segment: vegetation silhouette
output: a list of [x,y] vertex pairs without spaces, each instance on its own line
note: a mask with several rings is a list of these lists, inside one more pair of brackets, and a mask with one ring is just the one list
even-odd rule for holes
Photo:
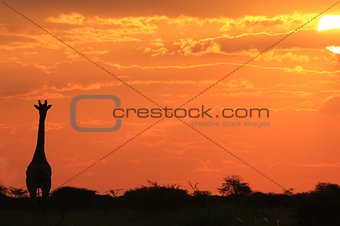
[[[175,184],[162,185],[157,182],[148,181],[148,184],[126,191],[120,195],[102,195],[93,190],[84,188],[64,187],[52,192],[49,204],[51,210],[47,216],[40,216],[45,225],[55,225],[56,221],[60,225],[111,225],[115,223],[119,225],[208,225],[283,225],[320,226],[324,225],[331,226],[336,226],[340,225],[338,214],[340,210],[340,186],[332,183],[318,183],[312,191],[303,193],[291,194],[284,193],[280,194],[253,192],[249,192],[250,186],[242,180],[228,180],[232,178],[240,178],[236,176],[231,176],[224,179],[220,189],[226,186],[249,187],[242,192],[232,192],[227,195],[213,195],[207,191],[201,191],[197,184],[191,183],[191,193]],[[32,205],[23,188],[17,189],[0,185],[0,225],[40,225],[39,219],[32,217]]]
[[84,209],[92,207],[93,203],[95,202],[96,196],[96,191],[87,189],[85,188],[78,188],[72,187],[66,186],[68,187],[63,187],[56,190],[51,194],[51,201],[50,199],[51,204],[55,207],[62,207],[66,209]]
[[224,180],[221,187],[218,189],[220,193],[222,196],[239,195],[244,195],[252,193],[252,191],[248,184],[248,183],[242,181],[241,177],[233,175],[234,176],[229,176],[225,178],[224,179]]
[[124,194],[124,202],[127,207],[135,210],[152,211],[167,210],[171,210],[179,208],[188,205],[189,198],[190,196],[186,190],[181,189],[178,185],[174,184],[170,185],[160,185],[156,182],[148,181],[149,186],[142,186],[138,188],[128,190]]
[[297,211],[297,214],[300,218],[300,225],[305,226],[333,225],[340,225],[340,219],[339,215],[340,211],[340,186],[336,184],[330,183],[318,183],[315,188],[314,191],[308,194],[301,194],[300,200]]

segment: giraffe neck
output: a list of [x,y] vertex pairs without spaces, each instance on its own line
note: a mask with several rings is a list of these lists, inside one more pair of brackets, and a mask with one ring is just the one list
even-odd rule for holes
[[47,117],[40,114],[39,121],[38,133],[36,149],[33,158],[33,160],[37,161],[40,160],[46,160],[46,158],[44,149],[45,137],[45,118]]

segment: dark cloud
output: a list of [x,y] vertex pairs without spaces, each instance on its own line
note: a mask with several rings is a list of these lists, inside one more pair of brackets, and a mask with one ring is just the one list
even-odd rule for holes
[[165,15],[171,16],[186,15],[202,17],[216,17],[223,16],[234,17],[248,15],[269,15],[273,16],[277,14],[298,12],[315,12],[322,11],[335,2],[330,0],[320,1],[309,1],[305,0],[299,1],[292,0],[280,1],[254,0],[255,1],[243,0],[234,1],[216,0],[200,0],[192,1],[174,0],[170,1],[166,0],[161,1],[157,0],[136,0],[114,1],[102,0],[92,1],[88,0],[78,1],[65,1],[67,0],[55,1],[31,0],[32,1],[18,0],[14,0],[9,3],[20,9],[32,12],[38,12],[41,14],[49,13],[72,12],[76,11],[90,15],[100,14],[101,16],[105,15],[111,17],[132,16]]

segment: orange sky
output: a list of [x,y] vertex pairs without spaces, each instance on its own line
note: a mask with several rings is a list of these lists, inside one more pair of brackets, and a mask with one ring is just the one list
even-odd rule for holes
[[[224,1],[161,1],[145,0],[110,3],[103,1],[86,1],[81,5],[67,1],[46,4],[36,1],[9,1],[10,4],[147,96],[163,106],[177,107],[198,93],[334,3],[333,1],[287,1],[269,3],[263,0],[249,1],[240,0],[231,4]],[[319,181],[340,183],[340,155],[339,151],[340,111],[339,57],[325,47],[340,45],[340,32],[335,29],[318,33],[316,19],[286,40],[194,100],[186,107],[206,105],[218,109],[222,107],[268,107],[271,111],[269,128],[213,128],[195,127],[232,152],[286,187],[301,191],[309,191]],[[119,96],[123,107],[155,107],[152,103],[83,58],[2,4],[0,8],[0,106],[1,110],[0,129],[0,184],[25,187],[25,171],[35,149],[38,117],[38,113],[33,106],[38,98],[47,99],[53,106],[47,115],[46,153],[53,170],[53,189],[154,122],[150,119],[124,119],[120,131],[109,133],[81,133],[71,128],[69,121],[69,104],[73,96],[83,94],[107,94]],[[126,189],[144,184],[149,179],[163,184],[176,183],[188,189],[188,181],[199,184],[200,188],[215,192],[223,177],[235,174],[244,178],[254,190],[269,192],[281,192],[279,188],[174,118],[163,121],[68,184],[72,186],[88,187],[103,192],[110,188],[121,188]],[[112,103],[103,101],[89,102],[79,105],[79,122],[92,126],[111,125],[114,121],[111,115]],[[340,15],[340,5],[326,13]],[[185,119],[188,123],[205,120]],[[229,121],[212,119],[204,121]]]

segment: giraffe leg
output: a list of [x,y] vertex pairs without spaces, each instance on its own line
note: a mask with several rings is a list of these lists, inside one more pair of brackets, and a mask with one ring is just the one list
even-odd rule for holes
[[36,201],[38,205],[41,203],[41,198],[42,200],[41,195],[41,189],[38,187],[36,190],[37,194]]
[[44,188],[41,188],[42,193],[41,202],[42,212],[45,216],[47,214],[48,210],[48,204],[49,192],[49,188],[47,187],[42,187]]
[[35,188],[30,188],[29,191],[31,199],[35,201],[37,197],[37,189]]
[[28,188],[30,194],[30,198],[32,203],[32,210],[34,211],[33,214],[35,214],[38,206],[37,203],[37,189],[35,187],[31,186],[29,187]]

